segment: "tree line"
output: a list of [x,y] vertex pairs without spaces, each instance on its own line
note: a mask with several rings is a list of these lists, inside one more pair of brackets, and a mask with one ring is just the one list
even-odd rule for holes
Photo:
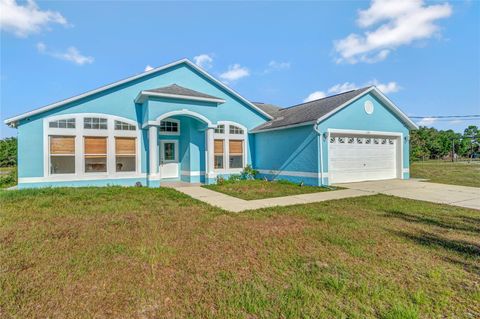
[[478,127],[474,125],[470,125],[465,129],[463,133],[457,133],[452,130],[438,130],[434,128],[421,126],[418,130],[411,131],[410,136],[410,159],[414,161],[416,160],[437,159],[451,158],[452,154],[456,157],[470,158],[480,156],[480,133]]

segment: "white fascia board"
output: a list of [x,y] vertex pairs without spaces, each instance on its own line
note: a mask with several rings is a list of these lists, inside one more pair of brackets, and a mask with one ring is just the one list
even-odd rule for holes
[[151,96],[154,97],[160,97],[177,99],[188,100],[200,101],[218,103],[225,103],[226,101],[222,99],[212,98],[198,97],[181,95],[173,94],[161,93],[157,92],[141,91],[137,96],[135,100],[135,103],[143,103],[147,97]]
[[399,116],[410,129],[418,129],[418,127],[415,123],[411,121],[409,117],[405,114],[390,100],[379,90],[373,85],[371,88],[360,94],[356,96],[344,103],[340,106],[331,111],[319,118],[315,123],[318,124],[349,105],[363,96],[371,92],[373,93],[385,103],[387,107],[393,111],[397,116]]
[[47,105],[25,113],[4,120],[4,123],[10,126],[15,127],[18,120],[44,112],[48,111],[61,106],[78,100],[112,88],[129,82],[151,74],[159,71],[164,70],[182,63],[186,63],[187,64],[220,86],[228,91],[251,107],[270,119],[274,118],[243,97],[235,91],[224,84],[193,63],[185,58],[180,60],[179,60],[156,68],[124,79],[81,94],[64,100]]

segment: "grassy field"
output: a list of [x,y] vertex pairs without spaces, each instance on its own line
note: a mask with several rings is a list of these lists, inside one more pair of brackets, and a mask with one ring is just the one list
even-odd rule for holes
[[453,162],[455,163],[444,161],[427,161],[423,162],[413,162],[410,169],[411,177],[416,178],[422,178],[427,179],[431,182],[447,184],[469,186],[476,187],[480,187],[480,161],[468,163],[469,162]]
[[203,187],[219,192],[246,200],[250,200],[268,198],[311,193],[333,190],[325,187],[308,186],[304,186],[286,181],[273,181],[273,182],[262,180],[240,180],[232,182],[227,181],[222,184],[208,185],[204,185]]
[[170,189],[126,188],[107,188],[49,189],[0,192],[0,317],[38,318],[53,317],[83,318],[88,317],[143,318],[333,318],[379,318],[480,317],[480,212],[380,195],[314,204],[260,210],[237,214],[226,213]]

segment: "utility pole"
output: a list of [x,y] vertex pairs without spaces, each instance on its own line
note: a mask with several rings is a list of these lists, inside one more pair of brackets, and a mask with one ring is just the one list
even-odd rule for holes
[[452,140],[452,162],[454,162],[455,148],[454,149],[455,145],[453,137]]

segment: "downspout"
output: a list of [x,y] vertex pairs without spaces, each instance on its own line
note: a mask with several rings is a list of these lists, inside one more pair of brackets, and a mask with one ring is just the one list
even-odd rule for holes
[[322,134],[318,129],[318,123],[315,123],[313,126],[314,131],[318,134],[318,147],[320,151],[319,159],[320,173],[320,177],[321,181],[320,182],[320,186],[324,186],[323,181],[323,147]]

